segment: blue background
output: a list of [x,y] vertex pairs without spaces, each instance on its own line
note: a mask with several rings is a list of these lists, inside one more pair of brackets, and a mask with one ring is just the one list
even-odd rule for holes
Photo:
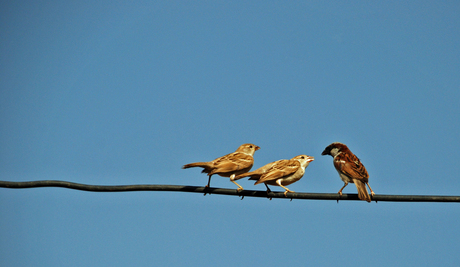
[[[60,180],[99,185],[162,184],[204,186],[208,178],[197,169],[181,170],[182,164],[211,160],[234,151],[242,143],[254,143],[262,148],[255,153],[254,169],[275,160],[306,154],[315,157],[302,180],[288,187],[297,192],[336,193],[343,185],[333,166],[331,157],[319,155],[325,147],[335,141],[344,142],[362,160],[370,175],[370,185],[377,194],[414,195],[460,195],[459,165],[460,101],[460,4],[456,1],[354,1],[345,3],[333,1],[2,1],[0,10],[0,179],[9,181]],[[388,266],[458,266],[460,208],[456,203],[411,203],[293,200],[255,198],[163,192],[94,193],[58,188],[0,189],[0,266],[255,266],[293,265]],[[236,188],[227,178],[215,176],[210,184],[215,187]],[[249,190],[265,190],[264,186],[242,179],[240,185]],[[356,193],[355,185],[349,185],[343,193]]]

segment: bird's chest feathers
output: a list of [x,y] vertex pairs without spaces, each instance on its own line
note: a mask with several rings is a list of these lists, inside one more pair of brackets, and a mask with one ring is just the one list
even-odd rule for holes
[[339,158],[341,157],[337,157],[342,153],[338,153],[334,158],[335,164],[334,164],[338,173],[340,177],[343,182],[348,183],[352,182],[352,179],[346,175],[342,172],[340,167],[338,166],[342,166],[346,164],[346,161],[342,159]]

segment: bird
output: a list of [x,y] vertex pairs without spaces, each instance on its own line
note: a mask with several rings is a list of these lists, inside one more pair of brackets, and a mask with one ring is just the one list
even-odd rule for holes
[[267,193],[272,192],[268,186],[268,185],[272,185],[279,186],[285,189],[284,195],[287,196],[287,192],[295,192],[290,190],[286,186],[298,181],[302,178],[305,172],[305,169],[314,158],[310,156],[304,155],[300,155],[288,160],[284,159],[269,163],[252,172],[241,174],[236,176],[235,179],[236,180],[246,177],[250,177],[249,180],[256,180],[255,185],[262,183],[264,183],[267,189]]
[[195,167],[200,167],[204,168],[201,173],[207,173],[208,177],[208,184],[204,187],[210,187],[210,183],[212,175],[217,174],[223,177],[230,177],[230,181],[238,186],[238,191],[243,190],[243,187],[238,184],[234,181],[234,177],[239,174],[247,172],[252,168],[254,161],[253,156],[255,152],[261,148],[256,145],[247,143],[249,144],[244,144],[238,147],[238,149],[234,152],[218,158],[212,161],[206,162],[199,162],[187,164],[182,167],[184,169]]
[[333,158],[333,163],[341,179],[344,183],[344,186],[340,189],[338,193],[341,197],[342,191],[349,183],[353,183],[356,185],[358,192],[358,198],[367,202],[371,202],[371,197],[370,197],[366,188],[366,184],[369,188],[373,197],[375,195],[368,182],[369,178],[369,174],[363,164],[361,163],[359,158],[351,152],[349,148],[345,144],[338,142],[334,142],[327,146],[324,150],[321,155],[331,155]]

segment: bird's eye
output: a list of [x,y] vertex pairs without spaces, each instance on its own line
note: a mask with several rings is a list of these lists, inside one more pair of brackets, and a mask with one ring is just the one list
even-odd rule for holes
[[301,159],[304,159],[306,157],[302,156]]

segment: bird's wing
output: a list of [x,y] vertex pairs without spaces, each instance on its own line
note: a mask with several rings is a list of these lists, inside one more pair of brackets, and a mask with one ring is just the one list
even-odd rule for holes
[[283,160],[277,160],[279,161],[272,162],[265,165],[251,172],[237,176],[242,178],[245,177],[250,177],[249,180],[257,180],[271,168],[279,162]]
[[273,180],[276,180],[283,177],[290,175],[296,172],[299,168],[301,166],[299,161],[295,160],[282,160],[275,164],[263,175],[261,177],[255,184],[257,184]]
[[215,160],[214,161],[214,167],[220,172],[228,172],[242,169],[252,167],[253,161],[253,157],[244,153],[235,152],[230,154],[229,154]]
[[334,161],[334,165],[337,170],[343,173],[349,177],[355,179],[362,180],[367,182],[367,180],[369,177],[367,170],[357,157],[354,154],[342,153],[338,155],[337,155]]

